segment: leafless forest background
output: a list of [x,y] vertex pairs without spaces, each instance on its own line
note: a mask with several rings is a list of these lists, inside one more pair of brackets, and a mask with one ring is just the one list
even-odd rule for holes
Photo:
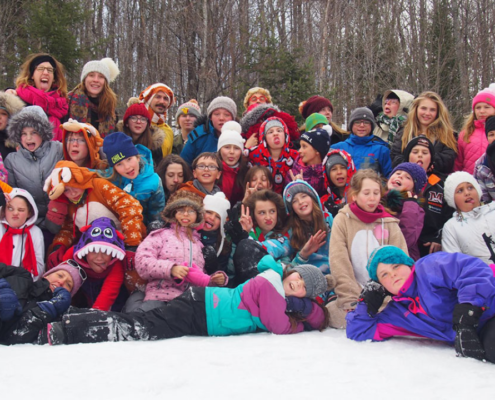
[[203,106],[220,94],[233,97],[240,106],[247,88],[257,85],[269,88],[276,103],[296,116],[298,103],[315,93],[329,97],[335,106],[334,121],[342,122],[353,107],[370,104],[377,94],[391,88],[400,88],[416,94],[428,89],[438,92],[444,99],[459,129],[464,114],[469,113],[472,96],[495,80],[495,0],[489,0],[129,0],[0,0],[0,83],[2,88],[12,86],[22,61],[30,52],[47,51],[66,65],[70,89],[77,85],[82,65],[88,60],[112,57],[118,64],[122,72],[112,87],[118,95],[121,110],[129,97],[137,94],[149,84],[160,81],[169,85],[176,92],[179,103],[195,97]]

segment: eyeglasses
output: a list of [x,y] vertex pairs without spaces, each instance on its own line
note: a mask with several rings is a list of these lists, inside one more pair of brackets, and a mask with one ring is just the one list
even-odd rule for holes
[[218,166],[214,165],[208,165],[200,164],[196,166],[196,169],[201,170],[216,171],[220,168]]
[[147,118],[138,116],[132,116],[128,118],[130,119],[128,120],[131,120],[133,122],[147,122],[148,120]]
[[371,122],[367,120],[357,120],[359,121],[355,121],[354,124],[359,125],[370,126],[371,124]]
[[74,268],[76,268],[79,270],[79,274],[82,280],[84,281],[87,279],[87,275],[83,268],[75,261],[71,259],[69,259],[65,261],[61,264],[66,264]]
[[47,67],[39,66],[35,69],[38,71],[42,73],[46,70],[49,74],[53,74],[54,72],[54,68],[50,67]]
[[177,214],[188,215],[193,215],[197,213],[195,210],[191,209],[185,209],[181,208],[176,211]]
[[67,140],[68,143],[75,144],[79,144],[81,145],[86,143],[85,139],[81,138],[71,138]]
[[400,104],[399,100],[395,99],[386,99],[384,102],[385,106],[387,104],[393,104],[398,105]]

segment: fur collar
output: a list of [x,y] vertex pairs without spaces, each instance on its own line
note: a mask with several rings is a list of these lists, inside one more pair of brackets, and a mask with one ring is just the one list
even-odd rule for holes
[[[242,128],[242,132],[247,132],[251,126],[257,123],[261,117],[269,110],[273,110],[279,112],[281,111],[276,105],[270,104],[261,104],[253,109],[253,110],[249,112],[241,119],[240,124]],[[265,116],[267,118],[273,115],[272,114]]]

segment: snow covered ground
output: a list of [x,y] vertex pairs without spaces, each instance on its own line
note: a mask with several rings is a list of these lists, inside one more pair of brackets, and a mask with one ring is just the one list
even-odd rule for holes
[[0,391],[2,399],[158,399],[162,400],[185,399],[297,399],[301,400],[323,398],[330,400],[359,399],[423,400],[428,399],[495,399],[495,365],[474,360],[456,358],[454,350],[442,343],[427,340],[407,339],[394,339],[381,343],[359,343],[346,339],[343,331],[327,330],[321,333],[314,332],[283,336],[264,333],[227,337],[190,337],[152,342],[131,342],[62,346],[42,346],[24,345],[0,348]]

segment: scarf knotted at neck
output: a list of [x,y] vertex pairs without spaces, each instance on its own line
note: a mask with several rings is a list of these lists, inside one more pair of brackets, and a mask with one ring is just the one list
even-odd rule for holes
[[[37,263],[34,247],[30,231],[33,226],[28,226],[22,229],[16,229],[4,224],[6,230],[0,242],[0,261],[8,265],[12,265],[12,258],[14,245],[13,242],[13,235],[19,235],[26,234],[25,247],[24,256],[22,260],[22,266],[34,276],[38,276]],[[22,236],[21,241],[22,243]]]
[[407,120],[407,116],[396,116],[391,118],[384,114],[385,113],[380,113],[377,118],[377,122],[385,124],[389,127],[388,136],[388,143],[392,145],[397,132],[405,121]]

